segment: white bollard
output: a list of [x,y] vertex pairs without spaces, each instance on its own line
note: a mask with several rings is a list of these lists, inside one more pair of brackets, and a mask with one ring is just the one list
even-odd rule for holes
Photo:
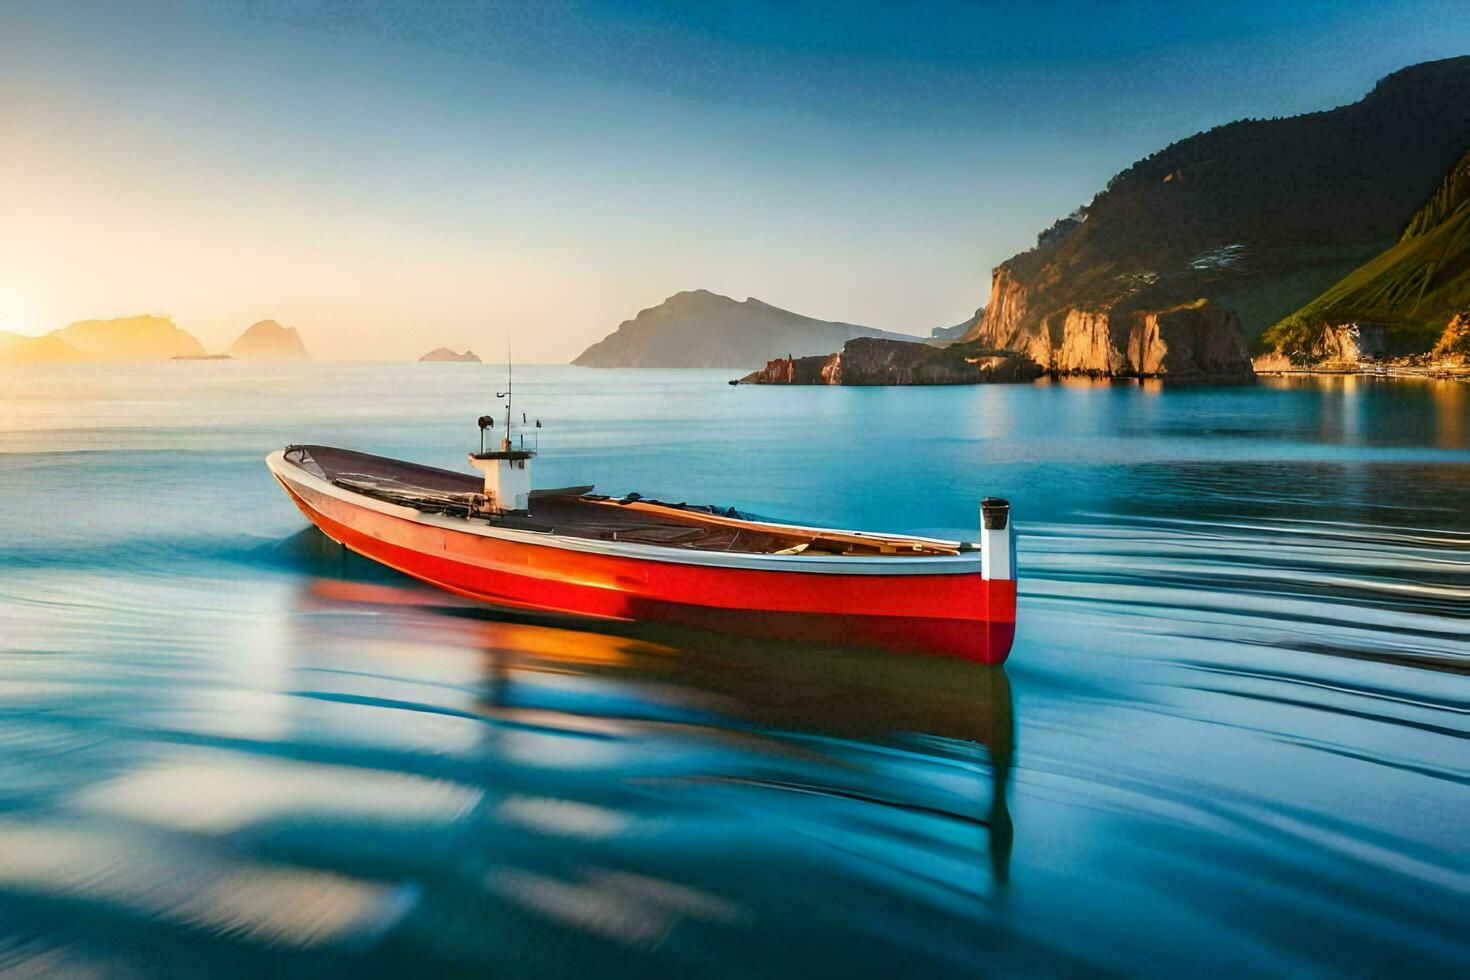
[[988,580],[1014,580],[1016,576],[1015,535],[1009,517],[1010,506],[1007,500],[987,496],[981,502],[981,540],[982,578]]

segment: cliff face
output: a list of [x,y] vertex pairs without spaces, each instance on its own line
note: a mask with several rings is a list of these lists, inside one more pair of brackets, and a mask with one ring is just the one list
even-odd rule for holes
[[641,311],[636,318],[623,322],[614,333],[588,348],[571,363],[586,367],[635,367],[684,368],[718,367],[749,368],[784,353],[800,357],[833,351],[854,337],[882,337],[912,341],[918,339],[858,325],[813,319],[750,298],[742,302],[704,290],[677,293],[658,306]]
[[1253,373],[1247,346],[1239,318],[1234,312],[1206,301],[1166,310],[1136,313],[1130,333],[1128,355],[1132,373],[1142,377],[1209,378],[1247,378]]
[[1041,375],[1040,367],[1025,357],[1008,352],[987,351],[971,346],[937,348],[923,343],[861,338],[847,342],[842,351],[833,354],[772,360],[765,367],[742,378],[740,383],[869,386],[972,384],[990,382],[1029,381]]
[[1242,334],[1248,339],[1319,294],[1341,276],[1395,241],[1407,216],[1424,201],[1470,141],[1470,56],[1416,66],[1386,77],[1362,101],[1332,110],[1288,119],[1239,121],[1183,140],[1117,174],[1093,201],[1039,236],[1037,246],[1002,263],[994,271],[987,309],[964,339],[1022,351],[1061,371],[1108,372],[1113,352],[1127,352],[1118,332],[1131,332],[1133,315],[1162,314],[1203,298],[1238,312]]
[[311,359],[298,331],[293,327],[285,327],[273,320],[263,320],[251,325],[230,347],[227,352],[231,357],[255,360],[282,361],[303,361]]
[[1239,318],[1231,311],[1204,300],[1160,310],[1066,310],[1054,312],[1037,323],[1028,316],[1028,292],[1017,280],[997,270],[996,287],[975,341],[983,346],[1018,351],[1050,372],[1065,375],[1206,378],[1234,379],[1251,375],[1251,362]]

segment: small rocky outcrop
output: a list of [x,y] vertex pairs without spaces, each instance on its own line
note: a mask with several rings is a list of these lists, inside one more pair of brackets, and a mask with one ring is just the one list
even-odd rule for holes
[[283,326],[273,320],[262,320],[252,325],[228,348],[227,353],[234,358],[253,360],[282,361],[307,361],[311,358],[296,328]]
[[858,338],[847,342],[842,351],[833,354],[772,360],[763,368],[740,379],[740,383],[870,386],[974,384],[978,383],[1028,381],[1040,376],[1042,369],[1027,358],[1009,351],[988,350],[970,345],[955,345],[939,348],[927,344],[871,338]]
[[830,375],[827,366],[840,358],[840,354],[803,356],[799,358],[789,356],[769,361],[766,366],[741,378],[739,383],[762,384],[795,384],[806,385],[829,384],[824,374]]
[[1280,351],[1272,351],[1253,358],[1252,362],[1253,370],[1258,374],[1286,373],[1301,370],[1303,366],[1296,363],[1287,355]]
[[428,352],[419,358],[419,362],[456,362],[481,363],[481,358],[472,351],[467,349],[464,353],[460,354],[446,347],[438,347]]
[[1326,327],[1308,352],[1308,360],[1315,365],[1327,369],[1339,368],[1352,369],[1364,362],[1373,362],[1382,359],[1385,353],[1385,331],[1383,326],[1363,323],[1348,323]]

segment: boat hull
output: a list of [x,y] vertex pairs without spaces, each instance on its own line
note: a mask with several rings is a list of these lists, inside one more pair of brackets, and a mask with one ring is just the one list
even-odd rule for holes
[[913,559],[878,559],[882,562],[905,564],[902,574],[875,573],[873,561],[841,559],[863,570],[848,574],[832,571],[830,562],[811,572],[789,560],[772,568],[707,563],[689,555],[674,561],[594,550],[545,534],[544,542],[502,537],[444,520],[427,520],[404,508],[388,507],[297,474],[273,457],[271,469],[298,507],[326,535],[352,551],[437,587],[495,605],[607,619],[652,621],[821,643],[865,645],[993,663],[1005,660],[1015,631],[1016,582],[982,578],[978,561],[935,562],[936,571],[927,574]]

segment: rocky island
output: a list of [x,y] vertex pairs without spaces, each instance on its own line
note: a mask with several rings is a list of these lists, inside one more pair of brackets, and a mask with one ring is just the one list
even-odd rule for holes
[[274,320],[262,320],[253,324],[228,348],[227,353],[234,358],[250,360],[279,361],[309,361],[311,358],[296,328],[283,326]]
[[847,323],[819,320],[782,309],[753,298],[740,301],[701,289],[679,293],[623,322],[615,332],[586,350],[571,363],[582,367],[750,368],[783,353],[798,357],[830,353],[855,337],[872,337],[915,342],[920,338]]
[[481,358],[472,351],[467,349],[464,353],[460,354],[446,347],[438,347],[426,353],[419,358],[419,362],[456,362],[481,363]]

